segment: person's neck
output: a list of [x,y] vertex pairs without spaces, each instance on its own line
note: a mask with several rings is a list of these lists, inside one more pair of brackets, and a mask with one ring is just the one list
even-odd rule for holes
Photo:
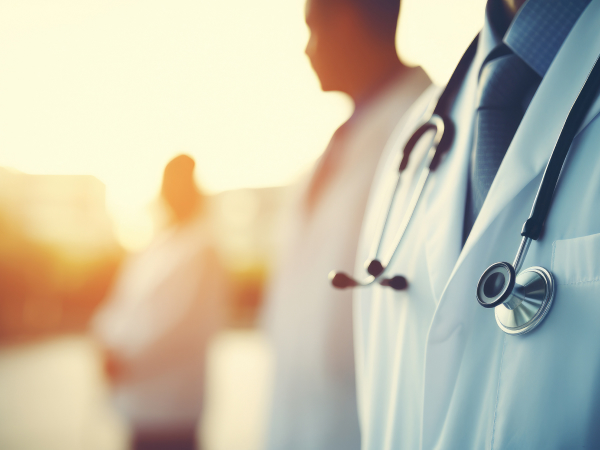
[[368,67],[369,71],[357,71],[354,81],[346,93],[352,98],[355,105],[363,102],[375,92],[388,83],[392,79],[399,75],[406,68],[397,57],[395,53],[393,58],[388,58],[366,62],[364,67]]
[[518,11],[525,2],[525,0],[488,0],[486,8],[486,14],[494,34],[495,34],[497,39],[502,40]]
[[527,0],[501,0],[503,10],[505,18],[508,22],[510,24],[516,15],[519,10],[524,4]]

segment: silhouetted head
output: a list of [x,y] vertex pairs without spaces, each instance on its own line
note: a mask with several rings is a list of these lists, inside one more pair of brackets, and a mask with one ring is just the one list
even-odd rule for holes
[[400,0],[306,0],[306,22],[310,32],[310,37],[305,50],[318,77],[323,91],[340,91],[348,94],[355,99],[361,92],[370,88],[369,84],[382,73],[400,65],[395,48],[395,37],[400,5]]
[[202,196],[194,180],[194,171],[195,163],[193,159],[186,155],[179,155],[170,161],[165,168],[163,178],[161,194],[167,204],[171,210],[177,222],[183,222],[194,216],[201,204]]

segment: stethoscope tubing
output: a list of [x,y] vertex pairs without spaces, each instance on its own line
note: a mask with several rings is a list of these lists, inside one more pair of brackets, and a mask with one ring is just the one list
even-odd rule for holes
[[[420,173],[419,178],[415,187],[406,211],[393,241],[396,244],[392,253],[389,258],[390,264],[393,260],[399,251],[401,241],[410,223],[420,199],[426,183],[431,171],[431,165],[436,155],[439,144],[444,133],[444,126],[443,119],[437,115],[433,115],[426,125],[434,124],[436,131],[433,144],[427,153],[424,163],[424,166]],[[386,221],[388,221],[392,208],[389,208]],[[386,223],[381,237],[385,232],[387,227]],[[380,247],[383,240],[384,239],[380,239]],[[386,272],[384,271],[380,277]],[[386,269],[389,265],[388,262]]]
[[[402,238],[411,220],[425,186],[427,180],[431,171],[431,165],[435,158],[439,144],[444,134],[444,122],[442,118],[436,115],[432,115],[431,118],[420,126],[413,136],[418,135],[419,138],[426,132],[435,128],[436,132],[432,144],[426,155],[424,162],[424,166],[420,173],[419,178],[416,184],[406,211],[404,215],[393,242],[397,242],[389,258],[389,262],[393,260],[399,250]],[[374,258],[370,259],[377,262],[382,248],[383,238],[387,230],[393,208],[402,178],[399,174],[396,184],[383,224]],[[379,274],[370,276],[366,281],[356,281],[357,285],[364,287],[371,285],[382,280],[386,274],[389,263],[383,267]],[[410,139],[405,146],[404,152],[411,152],[419,139]],[[401,165],[400,172],[404,169]]]
[[[410,223],[420,199],[430,173],[435,171],[441,160],[442,155],[448,151],[453,140],[454,128],[448,113],[454,97],[464,80],[477,49],[478,36],[476,36],[463,55],[446,86],[436,101],[432,102],[424,116],[425,118],[420,124],[405,144],[403,148],[398,177],[379,235],[379,239],[375,248],[375,254],[371,253],[370,263],[366,271],[371,275],[363,281],[357,280],[342,273],[333,272],[329,275],[335,287],[365,287],[378,282],[384,283],[387,269],[399,250],[402,239]],[[391,255],[384,266],[378,259],[382,250],[383,240],[390,222],[391,214],[399,189],[403,172],[406,168],[411,154],[419,141],[430,130],[436,130],[430,147],[425,157],[424,163],[406,211],[394,239],[395,245]],[[337,285],[335,279],[338,275],[344,278],[343,285]]]
[[600,55],[587,76],[583,86],[569,112],[548,162],[535,198],[530,215],[523,227],[521,235],[537,241],[542,232],[546,218],[549,212],[556,186],[566,158],[572,143],[586,114],[596,99],[600,85]]
[[[432,114],[430,118],[418,128],[406,144],[403,154],[410,154],[422,135],[431,130],[436,130],[432,144],[427,153],[423,164],[424,166],[420,173],[405,214],[393,240],[396,244],[392,253],[388,259],[389,263],[382,267],[383,269],[378,275],[372,275],[365,281],[358,281],[357,285],[364,287],[371,285],[382,280],[387,273],[387,269],[399,250],[402,239],[411,221],[428,178],[432,170],[432,165],[436,159],[439,145],[445,133],[445,120],[436,114]],[[382,228],[375,255],[372,261],[378,261],[382,246],[383,238],[387,230],[391,215],[402,177],[399,175]],[[402,172],[406,166],[403,167],[401,162],[399,171]],[[408,161],[403,157],[402,162]]]
[[375,254],[371,256],[370,260],[378,260],[381,252],[384,239],[400,184],[402,172],[406,169],[411,153],[424,134],[431,130],[436,130],[431,146],[425,157],[424,166],[421,172],[405,214],[393,241],[395,243],[394,249],[381,273],[363,282],[356,282],[360,286],[368,286],[383,279],[387,269],[399,250],[402,239],[411,221],[430,173],[436,170],[442,155],[448,151],[453,140],[454,128],[448,114],[453,98],[464,79],[476,52],[478,40],[478,34],[466,50],[446,86],[437,100],[428,110],[425,115],[426,119],[419,125],[405,144],[400,162],[398,179],[384,220]]

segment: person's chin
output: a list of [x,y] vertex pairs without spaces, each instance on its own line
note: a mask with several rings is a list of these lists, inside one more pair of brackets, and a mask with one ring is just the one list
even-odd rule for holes
[[325,92],[330,92],[338,90],[332,83],[329,83],[325,81],[320,80],[320,86],[322,91]]
[[343,85],[339,80],[334,77],[318,77],[320,84],[321,90],[324,92],[344,92]]

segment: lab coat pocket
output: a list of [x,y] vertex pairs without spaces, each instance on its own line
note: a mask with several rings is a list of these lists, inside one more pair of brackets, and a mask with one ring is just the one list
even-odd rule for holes
[[600,282],[600,234],[595,234],[572,239],[558,240],[553,243],[552,260],[552,269],[557,285],[578,285],[582,284]]
[[598,324],[600,316],[600,233],[566,240],[558,240],[553,243],[551,268],[556,284],[555,298],[549,313],[539,327],[530,333],[520,336],[506,336],[499,383],[497,407],[495,411],[494,449],[533,449],[556,450],[576,448],[600,448],[600,388],[600,328]]

